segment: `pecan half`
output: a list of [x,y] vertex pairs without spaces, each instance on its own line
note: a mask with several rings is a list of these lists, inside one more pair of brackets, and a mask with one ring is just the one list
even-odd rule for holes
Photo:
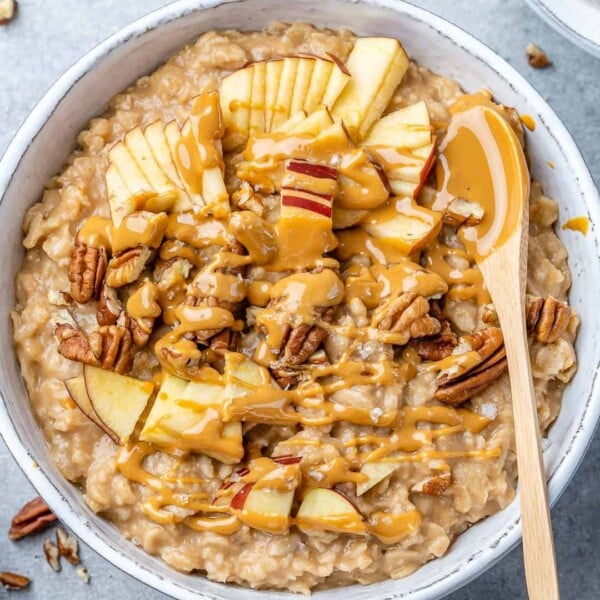
[[36,533],[45,529],[58,519],[41,498],[37,497],[24,505],[15,516],[12,520],[8,536],[10,540],[17,540],[31,534]]
[[79,303],[86,303],[92,299],[98,298],[100,294],[103,281],[107,267],[107,254],[105,248],[97,248],[89,246],[81,242],[76,239],[72,252],[68,272],[71,296]]
[[428,495],[437,496],[443,494],[450,486],[452,482],[452,477],[450,472],[437,474],[424,479],[412,486],[411,490],[412,492],[421,493]]
[[539,69],[546,68],[552,64],[545,52],[537,45],[531,41],[526,47],[526,54],[528,61],[529,65],[534,68]]
[[106,282],[108,286],[115,288],[119,288],[134,282],[138,279],[153,256],[152,250],[148,247],[144,246],[139,247],[127,250],[110,260],[106,273]]
[[76,538],[59,527],[56,531],[56,544],[61,556],[67,559],[71,565],[76,565],[80,563],[80,559],[78,553],[78,542]]
[[96,314],[97,323],[101,326],[107,326],[116,324],[119,317],[123,310],[123,307],[115,289],[109,286],[104,285],[101,292]]
[[550,295],[544,298],[538,297],[532,299],[527,305],[527,331],[535,335],[537,341],[548,343],[553,343],[561,336],[568,326],[571,317],[573,313],[572,309],[565,303],[557,300]]
[[386,330],[397,333],[404,333],[407,338],[407,342],[411,338],[427,337],[438,334],[441,330],[440,322],[435,318],[429,315],[430,306],[427,299],[412,292],[405,292],[391,302],[386,308],[386,313],[379,322],[378,329]]
[[296,367],[292,367],[284,365],[279,365],[270,366],[270,373],[278,384],[283,389],[289,389],[293,387],[296,387],[308,376]]
[[0,26],[6,25],[13,20],[16,15],[18,8],[18,3],[14,0],[0,0]]
[[[327,331],[318,325],[302,324],[292,329],[287,337],[283,347],[283,355],[280,363],[286,365],[298,365],[303,363],[316,351],[327,336]],[[335,307],[319,307],[315,311],[320,320],[328,323],[332,321],[335,311]]]
[[49,565],[53,571],[58,572],[61,570],[60,555],[59,549],[53,544],[51,540],[45,539],[43,544],[43,548],[46,559]]
[[416,349],[417,353],[421,359],[431,361],[439,361],[451,355],[458,343],[457,335],[452,330],[450,324],[447,320],[440,321],[441,329],[439,334],[435,336],[416,340],[412,340],[411,345]]
[[23,589],[30,584],[30,579],[27,577],[19,574],[8,572],[0,572],[0,584],[4,585],[5,588],[11,590],[18,590]]
[[236,332],[229,330],[224,330],[213,337],[210,342],[210,349],[218,353],[228,351],[237,351],[238,336],[237,336]]
[[501,329],[495,327],[491,327],[469,335],[464,336],[459,340],[478,353],[480,360],[467,371],[444,375],[439,379],[435,397],[438,401],[453,405],[458,405],[481,392],[494,382],[508,368]]
[[121,374],[127,372],[130,368],[133,357],[132,348],[132,336],[130,331],[125,327],[117,325],[110,325],[101,327],[89,336],[89,344],[102,369],[113,370]]
[[99,361],[89,341],[83,332],[66,323],[58,323],[54,329],[54,334],[58,341],[58,353],[70,360],[96,366],[100,365]]

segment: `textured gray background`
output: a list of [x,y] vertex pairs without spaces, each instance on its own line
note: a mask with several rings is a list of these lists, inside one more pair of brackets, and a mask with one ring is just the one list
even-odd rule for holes
[[[589,56],[559,36],[526,7],[522,0],[424,0],[417,3],[461,26],[489,45],[533,83],[567,125],[586,158],[596,182],[600,183],[600,60]],[[23,120],[49,86],[72,63],[104,38],[132,20],[167,3],[163,0],[20,0],[19,18],[6,28],[0,28],[0,155]],[[118,600],[143,596],[148,600],[158,600],[166,597],[123,574],[87,548],[82,548],[81,555],[92,576],[89,588],[82,583],[68,564],[61,574],[53,574],[45,561],[41,548],[43,534],[11,544],[2,533],[8,530],[10,519],[19,507],[35,493],[0,440],[0,480],[4,485],[3,505],[0,511],[0,570],[14,570],[28,575],[34,580],[29,590],[13,594],[22,599],[86,598]],[[563,599],[600,599],[600,516],[598,512],[600,489],[600,441],[597,437],[577,475],[553,512],[553,518]],[[486,598],[491,600],[526,599],[520,550],[516,550],[478,580],[451,596],[452,600]],[[526,44],[533,39],[550,54],[554,66],[541,72],[528,67],[523,55]]]

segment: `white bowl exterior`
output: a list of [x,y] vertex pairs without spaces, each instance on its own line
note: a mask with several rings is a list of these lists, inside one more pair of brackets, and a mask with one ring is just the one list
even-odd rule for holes
[[[577,342],[579,371],[565,393],[561,414],[551,430],[545,456],[551,501],[557,500],[583,456],[600,415],[598,369],[600,358],[600,323],[596,307],[585,298],[600,299],[600,270],[598,194],[575,144],[562,123],[529,84],[492,51],[460,29],[423,10],[394,0],[305,0],[293,4],[276,0],[242,0],[229,2],[182,0],[155,12],[125,28],[86,55],[55,84],[27,119],[0,163],[0,222],[4,227],[4,247],[0,277],[0,306],[5,326],[0,336],[0,426],[4,439],[29,479],[65,524],[96,551],[123,570],[159,590],[181,599],[201,598],[255,600],[262,593],[218,584],[199,577],[178,573],[123,539],[113,526],[96,515],[86,506],[79,490],[67,483],[51,462],[47,446],[32,415],[14,355],[9,315],[14,299],[14,280],[22,258],[21,225],[26,209],[39,200],[47,178],[57,173],[76,141],[76,134],[105,109],[108,100],[138,77],[153,70],[170,55],[205,31],[222,28],[259,29],[274,20],[303,20],[331,28],[348,27],[360,34],[379,34],[399,37],[414,59],[459,82],[469,92],[488,86],[499,100],[535,117],[538,129],[527,137],[533,175],[543,181],[546,193],[560,201],[560,222],[574,215],[588,215],[592,224],[588,236],[558,231],[569,251],[573,282],[570,302],[583,318]],[[316,598],[334,600],[352,594],[352,598],[365,600],[405,598],[422,600],[441,597],[464,584],[493,564],[520,539],[518,501],[514,502],[505,510],[477,524],[459,537],[447,555],[428,564],[406,579],[315,593]],[[269,598],[290,598],[288,594],[271,592]],[[545,161],[552,161],[557,167],[552,171]]]

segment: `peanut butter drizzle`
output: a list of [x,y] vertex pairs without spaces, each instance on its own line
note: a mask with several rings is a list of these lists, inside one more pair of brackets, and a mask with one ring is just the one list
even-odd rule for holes
[[342,261],[346,261],[355,256],[360,255],[368,257],[372,262],[386,265],[399,262],[406,257],[406,252],[398,248],[397,244],[392,240],[384,238],[375,238],[362,229],[358,228],[354,229],[343,230],[336,233],[338,245],[335,251],[335,256]]
[[143,326],[143,320],[149,318],[154,319],[160,316],[162,311],[159,301],[159,291],[156,285],[150,281],[146,281],[128,298],[126,307],[129,315]]
[[191,213],[174,213],[169,215],[168,219],[168,223],[165,234],[166,238],[178,240],[195,248],[202,249],[215,245],[223,245],[227,242],[228,236],[227,225],[222,221],[214,218],[206,217]]
[[368,525],[369,533],[375,536],[383,543],[387,545],[395,544],[419,530],[422,521],[422,517],[418,510],[414,509],[409,511],[401,513],[395,513],[380,511],[376,511],[369,516]]
[[459,197],[478,203],[485,211],[480,225],[460,228],[459,235],[470,255],[479,260],[483,259],[510,238],[520,222],[523,204],[529,196],[529,175],[523,151],[516,135],[506,120],[499,111],[488,106],[489,101],[470,105],[465,109],[461,104],[453,107],[453,115],[446,135],[441,144],[436,170],[438,193],[433,206],[433,210],[444,210],[453,198]]
[[588,218],[584,216],[579,216],[568,219],[562,226],[562,230],[571,230],[579,232],[586,236],[588,232],[590,222]]
[[219,101],[219,94],[215,91],[207,91],[200,95],[195,101],[192,107],[190,119],[183,128],[181,137],[177,143],[174,158],[178,170],[192,194],[202,195],[203,189],[203,175],[206,170],[217,167],[224,171],[224,166],[220,141],[224,133]]
[[[472,257],[463,248],[453,248],[437,241],[425,249],[423,256],[425,264],[429,269],[442,277],[448,285],[448,291],[446,295],[447,299],[464,300],[475,300],[480,306],[491,302],[491,298],[485,288],[482,273],[474,266]],[[466,269],[451,265],[452,257],[470,265]]]

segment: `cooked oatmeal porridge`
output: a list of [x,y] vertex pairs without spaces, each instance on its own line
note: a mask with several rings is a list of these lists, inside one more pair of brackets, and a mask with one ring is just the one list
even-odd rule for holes
[[[509,147],[523,157],[524,133],[516,110],[498,104],[486,90],[465,96],[458,84],[410,61],[399,42],[388,38],[357,38],[349,31],[320,30],[306,24],[274,24],[262,33],[209,32],[114,99],[103,116],[92,120],[61,174],[50,180],[40,202],[29,210],[24,223],[25,258],[17,282],[17,303],[12,314],[16,349],[33,408],[57,466],[68,480],[80,487],[89,506],[113,523],[125,537],[180,571],[202,573],[215,581],[308,593],[313,589],[405,577],[428,561],[447,552],[454,538],[475,522],[506,507],[514,497],[517,476],[510,395],[502,333],[471,248],[474,232],[489,233],[504,216],[494,211],[494,178],[509,176],[485,149]],[[573,343],[579,321],[566,302],[571,279],[565,248],[554,233],[558,207],[528,175],[530,226],[526,314],[539,419],[544,432],[558,415],[563,389],[577,369]]]

